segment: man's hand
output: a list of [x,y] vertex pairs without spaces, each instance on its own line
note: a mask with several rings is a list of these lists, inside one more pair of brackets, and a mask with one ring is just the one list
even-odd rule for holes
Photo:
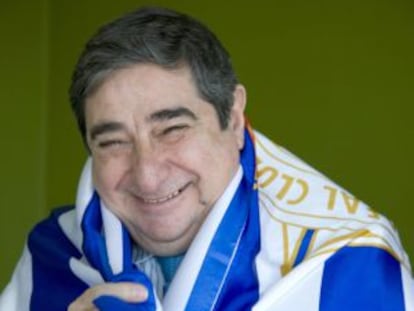
[[68,311],[98,311],[93,302],[95,299],[101,296],[111,296],[116,297],[125,301],[126,302],[135,303],[144,302],[148,297],[148,293],[146,288],[142,285],[128,282],[122,282],[118,283],[108,283],[102,284],[92,287],[88,289],[80,296],[73,302],[69,305]]

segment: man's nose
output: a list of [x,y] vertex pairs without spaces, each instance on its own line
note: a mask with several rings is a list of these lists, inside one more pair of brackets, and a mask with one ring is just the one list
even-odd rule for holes
[[132,177],[136,186],[141,195],[152,195],[163,191],[162,186],[167,179],[169,167],[164,154],[159,150],[151,146],[146,146],[148,147],[135,148],[132,163]]

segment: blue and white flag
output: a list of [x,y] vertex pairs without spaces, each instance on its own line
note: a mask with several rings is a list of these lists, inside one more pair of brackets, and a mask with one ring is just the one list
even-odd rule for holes
[[307,310],[311,311],[372,310],[414,311],[414,285],[408,259],[390,223],[350,194],[279,146],[275,145],[261,134],[246,130],[245,143],[238,172],[213,208],[185,255],[166,293],[163,292],[164,278],[156,259],[134,244],[119,219],[103,204],[93,186],[91,175],[91,159],[86,164],[79,183],[76,207],[59,208],[48,218],[34,228],[10,282],[0,297],[0,311],[53,310],[64,310],[88,288],[106,282],[130,281],[144,284],[149,290],[149,299],[144,303],[128,304],[110,296],[99,297],[94,303],[100,310],[183,311],[225,310],[230,311],[252,310],[256,311]]

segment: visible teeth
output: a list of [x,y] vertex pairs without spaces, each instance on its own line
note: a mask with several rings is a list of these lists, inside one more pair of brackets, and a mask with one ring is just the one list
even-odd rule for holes
[[165,197],[154,199],[148,199],[144,198],[143,201],[146,203],[153,204],[157,204],[165,202],[177,196],[181,191],[182,190],[176,190],[176,191],[172,193]]

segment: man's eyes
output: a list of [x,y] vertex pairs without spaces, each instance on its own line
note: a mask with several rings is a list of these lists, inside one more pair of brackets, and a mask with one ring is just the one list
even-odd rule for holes
[[[170,142],[177,140],[183,135],[186,129],[191,127],[187,124],[177,124],[175,125],[169,126],[159,130],[160,131],[156,135],[159,139],[163,141]],[[132,142],[126,139],[106,138],[102,138],[98,140],[96,144],[98,148],[103,150],[108,149],[121,148],[128,147]]]

